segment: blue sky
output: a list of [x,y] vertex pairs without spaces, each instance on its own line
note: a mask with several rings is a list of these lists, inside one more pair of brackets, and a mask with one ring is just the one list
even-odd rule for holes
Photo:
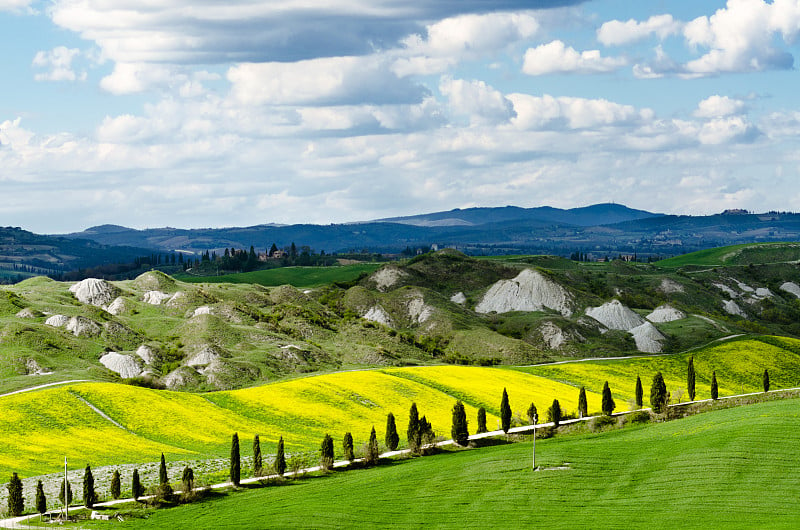
[[140,228],[162,226],[197,227],[287,223],[345,222],[475,206],[572,207],[610,201],[664,213],[709,214],[729,208],[796,211],[800,195],[800,100],[796,94],[800,0],[659,1],[481,0],[455,1],[387,0],[230,0],[226,2],[101,0],[0,0],[0,181],[4,198],[0,224],[57,234],[108,222]]

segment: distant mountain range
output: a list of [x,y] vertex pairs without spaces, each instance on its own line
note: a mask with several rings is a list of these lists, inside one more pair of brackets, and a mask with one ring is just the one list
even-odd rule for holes
[[633,209],[617,204],[598,204],[574,209],[505,207],[460,209],[357,223],[322,225],[305,224],[289,225],[268,224],[246,227],[193,229],[159,228],[140,230],[113,225],[96,226],[81,232],[62,235],[39,235],[14,227],[0,228],[0,281],[17,278],[19,272],[29,274],[49,274],[125,262],[153,253],[181,252],[198,254],[228,248],[265,250],[274,243],[281,248],[293,243],[327,253],[361,251],[397,254],[408,248],[412,250],[451,247],[473,255],[522,254],[550,254],[566,256],[578,251],[593,258],[636,253],[640,258],[652,256],[665,257],[718,246],[765,241],[800,241],[800,215],[792,213],[752,214],[738,210],[707,216],[674,216]]
[[98,226],[63,237],[86,239],[106,245],[146,248],[166,252],[179,251],[197,253],[227,248],[266,249],[274,243],[280,247],[294,243],[329,253],[367,250],[371,252],[397,253],[407,248],[426,249],[433,245],[456,248],[470,254],[546,253],[567,256],[574,252],[588,253],[597,256],[636,252],[640,256],[667,256],[723,245],[763,241],[791,241],[800,239],[800,215],[791,213],[751,214],[738,210],[707,216],[674,216],[633,209],[617,204],[598,204],[574,209],[505,207],[460,209],[410,216],[380,219],[368,222],[325,225],[260,225],[248,227],[196,229],[161,228],[138,230],[112,225]]

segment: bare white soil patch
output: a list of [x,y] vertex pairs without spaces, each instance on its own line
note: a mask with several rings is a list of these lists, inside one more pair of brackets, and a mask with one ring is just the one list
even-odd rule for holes
[[660,323],[671,322],[685,318],[686,314],[683,312],[674,308],[667,304],[658,307],[645,318],[651,322]]
[[798,298],[800,298],[800,286],[793,282],[784,282],[780,287],[780,289],[793,295]]
[[88,278],[71,286],[70,290],[80,302],[100,307],[107,306],[116,296],[118,290],[105,280],[93,278]]
[[201,315],[208,315],[212,314],[212,309],[208,306],[201,306],[194,310],[193,315],[191,316],[195,317]]
[[153,305],[160,305],[166,300],[170,299],[172,295],[159,291],[146,291],[143,296],[143,302]]
[[49,326],[56,327],[64,327],[69,321],[69,317],[63,315],[57,314],[51,316],[46,319],[45,324]]
[[463,292],[459,292],[455,294],[450,298],[451,303],[452,302],[458,304],[462,304],[466,303],[466,297]]
[[77,316],[69,319],[66,325],[66,329],[71,332],[77,337],[95,337],[100,335],[102,328],[98,324],[91,320],[82,316]]
[[667,278],[663,278],[658,289],[665,294],[682,293],[686,291],[683,286],[673,280]]
[[38,313],[38,311],[35,311],[30,308],[24,308],[14,315],[18,318],[29,319],[33,319],[41,316],[41,313]]
[[141,369],[135,358],[131,355],[116,353],[118,352],[108,352],[100,358],[100,363],[110,370],[116,372],[123,378],[128,378],[135,377],[141,374]]
[[124,298],[120,297],[116,297],[109,305],[106,310],[113,315],[117,316],[126,312],[128,308],[128,305]]
[[641,325],[634,328],[629,331],[635,340],[636,346],[639,351],[650,353],[659,353],[663,350],[661,342],[665,340],[665,336],[659,332],[655,326],[651,322],[646,322]]
[[433,308],[425,303],[423,298],[421,296],[417,296],[410,299],[407,304],[407,308],[409,316],[414,323],[420,324],[425,322],[431,318],[434,312]]
[[590,308],[586,308],[586,314],[610,329],[628,331],[646,322],[636,313],[617,300],[613,300],[598,307]]
[[746,313],[740,308],[736,302],[731,300],[729,301],[723,301],[723,309],[729,314],[736,316],[746,317]]
[[376,271],[370,278],[375,284],[378,291],[385,292],[399,282],[407,273],[391,266],[387,266]]
[[151,365],[155,359],[155,354],[151,347],[143,344],[137,348],[136,353],[147,365]]
[[713,283],[712,285],[723,291],[727,294],[732,298],[736,298],[740,295],[738,293],[729,287],[723,284],[719,283]]
[[542,324],[539,329],[543,340],[550,349],[558,349],[568,342],[568,338],[562,329],[552,322],[549,321]]
[[392,325],[392,319],[385,310],[381,307],[376,305],[370,308],[363,316],[364,319],[375,322],[390,326]]
[[572,314],[572,303],[570,295],[563,287],[533,269],[525,269],[512,280],[501,280],[492,285],[478,304],[475,310],[479,313],[488,313],[492,312],[503,313],[514,311],[541,311],[547,308],[555,310],[568,317]]

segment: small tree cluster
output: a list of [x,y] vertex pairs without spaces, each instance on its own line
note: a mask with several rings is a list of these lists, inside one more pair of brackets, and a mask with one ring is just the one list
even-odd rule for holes
[[538,413],[537,408],[533,402],[532,401],[527,411],[527,416],[530,424],[532,425],[536,424],[536,423],[538,419]]
[[553,423],[555,427],[559,426],[562,414],[559,401],[556,399],[554,399],[552,405],[548,408],[547,415],[548,421]]
[[466,446],[469,441],[469,434],[465,408],[462,402],[459,399],[455,404],[452,411],[452,422],[451,435],[454,442],[461,446]]
[[[73,495],[71,485],[68,481],[65,480],[61,482],[59,495],[59,499],[62,505],[68,505],[72,503],[73,499]],[[65,495],[65,488],[67,493]],[[66,489],[65,487],[66,482]],[[138,480],[138,474],[137,477]]]

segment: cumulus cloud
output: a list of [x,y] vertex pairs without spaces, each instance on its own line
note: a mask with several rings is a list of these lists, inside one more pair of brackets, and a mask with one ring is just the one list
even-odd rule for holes
[[694,115],[701,118],[719,118],[741,113],[746,107],[745,102],[738,99],[734,99],[727,96],[712,95],[698,104],[698,108],[695,110]]
[[15,12],[19,12],[23,11],[30,6],[33,2],[33,0],[0,0],[0,12],[6,11]]
[[44,68],[49,70],[43,73],[38,73],[33,77],[38,81],[68,81],[85,80],[87,75],[85,71],[78,73],[72,67],[73,60],[81,55],[81,51],[76,48],[67,48],[63,46],[59,46],[49,51],[39,51],[35,56],[32,63],[35,67]]
[[556,40],[549,43],[541,45],[535,48],[530,48],[525,52],[522,70],[529,75],[541,75],[553,73],[603,73],[613,71],[626,64],[626,59],[617,57],[602,57],[599,50],[589,50],[580,52],[571,47],[567,47],[562,41]]
[[548,95],[539,97],[526,94],[514,93],[507,97],[513,104],[517,116],[511,121],[518,129],[529,130],[551,128],[559,129],[563,128],[578,129],[628,124],[634,123],[640,120],[650,120],[653,116],[651,109],[637,110],[633,106],[620,104],[603,99],[591,99],[567,97],[555,97]]
[[616,46],[629,44],[643,40],[655,34],[662,40],[671,35],[679,33],[683,25],[681,22],[674,20],[672,16],[668,14],[652,16],[642,23],[632,19],[625,21],[613,20],[605,23],[597,30],[597,40],[606,46]]
[[686,24],[683,31],[685,38],[691,46],[708,50],[705,54],[685,65],[687,72],[696,75],[709,75],[724,72],[736,72],[791,68],[794,61],[792,54],[773,47],[774,36],[780,35],[785,42],[793,42],[800,30],[800,3],[796,0],[777,0],[769,4],[761,0],[729,0],[726,7],[718,10],[710,17],[699,17]]
[[748,122],[745,117],[739,116],[730,116],[728,117],[714,118],[703,125],[699,132],[698,137],[699,141],[704,144],[715,145],[734,142],[742,142],[746,143],[754,140],[759,133],[758,129]]
[[403,39],[399,53],[400,57],[394,62],[393,71],[400,77],[417,74],[426,75],[443,72],[448,68],[465,59],[474,59],[494,53],[515,42],[532,37],[539,29],[539,23],[534,16],[524,13],[491,13],[483,15],[472,14],[449,18],[426,26],[426,36],[413,34]]
[[449,99],[450,107],[456,114],[468,116],[472,124],[496,124],[505,122],[516,116],[512,103],[500,92],[489,86],[484,82],[475,80],[468,81],[443,77],[438,88],[442,94]]

